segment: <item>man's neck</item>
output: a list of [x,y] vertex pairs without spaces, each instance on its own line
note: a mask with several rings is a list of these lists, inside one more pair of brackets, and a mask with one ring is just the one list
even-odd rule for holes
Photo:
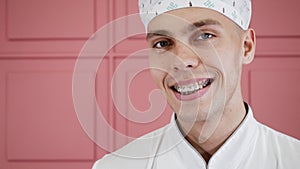
[[246,110],[244,105],[243,103],[238,106],[234,110],[232,109],[225,108],[223,115],[220,120],[220,121],[216,127],[215,130],[209,138],[206,138],[204,142],[200,142],[199,139],[201,136],[202,131],[204,127],[204,123],[213,123],[216,121],[195,122],[192,127],[190,131],[187,133],[186,138],[195,149],[200,153],[207,163],[211,157],[226,141],[238,127],[246,116]]

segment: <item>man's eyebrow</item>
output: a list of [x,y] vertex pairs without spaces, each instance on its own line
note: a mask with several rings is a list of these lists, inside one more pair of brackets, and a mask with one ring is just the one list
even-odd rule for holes
[[215,20],[211,19],[204,19],[206,20],[202,20],[192,23],[189,27],[188,25],[188,30],[191,31],[197,28],[199,28],[203,26],[210,25],[214,25],[221,26],[221,23]]
[[147,33],[146,38],[146,40],[148,40],[153,37],[156,36],[170,36],[171,38],[171,33],[169,31],[163,30],[157,30],[155,31],[154,31]]

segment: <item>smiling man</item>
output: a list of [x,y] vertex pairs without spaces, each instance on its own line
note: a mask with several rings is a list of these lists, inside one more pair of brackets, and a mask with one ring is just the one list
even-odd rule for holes
[[140,0],[140,7],[141,17],[147,31],[147,40],[149,47],[149,61],[153,80],[161,90],[174,112],[170,123],[164,127],[148,134],[130,143],[121,149],[104,157],[96,162],[93,169],[134,169],[150,168],[163,169],[203,169],[207,168],[214,169],[292,169],[300,167],[300,141],[273,130],[255,120],[250,106],[244,102],[241,90],[241,81],[242,65],[251,63],[254,57],[256,41],[254,29],[249,28],[251,16],[251,0],[245,0]]

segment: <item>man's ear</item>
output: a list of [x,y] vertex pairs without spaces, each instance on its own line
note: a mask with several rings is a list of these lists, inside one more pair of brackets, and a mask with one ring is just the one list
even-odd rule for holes
[[255,31],[251,28],[250,28],[244,32],[244,36],[243,43],[244,41],[243,50],[243,64],[247,64],[251,63],[254,58],[256,45],[256,38]]

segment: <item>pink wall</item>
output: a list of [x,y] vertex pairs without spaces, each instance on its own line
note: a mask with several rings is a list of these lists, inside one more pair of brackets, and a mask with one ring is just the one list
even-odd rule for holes
[[[75,169],[90,168],[95,160],[104,155],[106,151],[98,147],[88,137],[79,124],[73,105],[72,94],[72,78],[75,62],[80,50],[85,42],[97,29],[116,18],[137,12],[136,1],[128,0],[119,1],[113,0],[0,0],[0,169],[39,168]],[[266,0],[253,2],[253,18],[252,25],[257,33],[257,51],[255,61],[250,65],[245,67],[243,75],[243,91],[246,99],[251,105],[258,120],[278,130],[300,139],[300,114],[297,106],[300,100],[300,24],[297,19],[300,13],[298,8],[300,4],[295,0],[291,0],[287,2]],[[96,73],[96,103],[91,102],[92,106],[100,107],[107,122],[114,129],[126,135],[136,137],[161,126],[168,122],[171,111],[167,106],[165,113],[150,123],[138,123],[128,121],[118,112],[110,93],[111,80],[120,63],[125,59],[137,64],[147,63],[147,57],[126,57],[139,49],[144,49],[146,45],[144,39],[140,37],[131,37],[115,45],[106,56],[96,72],[86,72],[92,76]],[[155,88],[147,71],[141,72],[129,83],[129,79],[136,70],[132,68],[124,71],[114,78],[120,83],[111,87],[121,93],[118,98],[125,106],[126,110],[130,110],[130,106],[126,107],[128,102],[126,85],[130,84],[129,91],[129,96],[135,108],[144,111],[150,107],[148,100],[149,92]],[[98,136],[112,144],[116,143],[113,137],[108,134],[103,136]],[[125,27],[142,26],[138,20],[136,23],[125,23]],[[99,132],[98,124],[92,123],[96,136]],[[95,114],[95,109],[89,110]],[[96,58],[90,57],[91,62]]]

